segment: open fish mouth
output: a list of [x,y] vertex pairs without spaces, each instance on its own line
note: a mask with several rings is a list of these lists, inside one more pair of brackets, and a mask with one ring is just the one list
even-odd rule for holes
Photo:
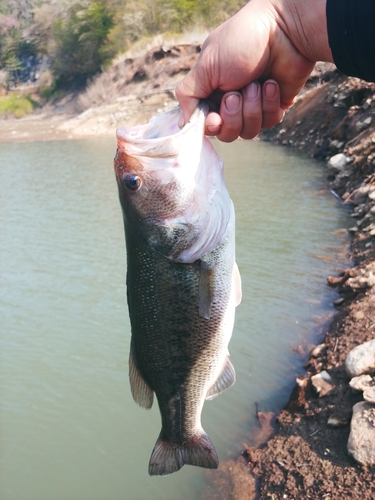
[[208,106],[202,101],[196,109],[188,123],[181,129],[179,128],[178,123],[180,108],[177,107],[166,113],[154,117],[146,124],[130,127],[121,127],[117,129],[117,137],[119,141],[124,140],[134,144],[148,140],[166,138],[170,136],[176,137],[179,134],[184,134],[191,127],[196,126],[200,127],[202,119],[204,121],[208,111]]

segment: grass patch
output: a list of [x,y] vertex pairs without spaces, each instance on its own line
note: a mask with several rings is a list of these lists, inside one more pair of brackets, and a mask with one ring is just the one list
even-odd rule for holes
[[20,118],[26,115],[31,113],[36,104],[31,98],[30,96],[18,96],[15,94],[4,96],[0,96],[0,115],[12,115],[17,118]]

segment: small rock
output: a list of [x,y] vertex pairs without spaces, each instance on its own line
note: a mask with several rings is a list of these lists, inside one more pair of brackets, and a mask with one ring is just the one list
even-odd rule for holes
[[372,117],[370,116],[368,116],[363,122],[363,124],[367,127],[371,125],[372,121]]
[[343,285],[348,278],[349,277],[349,273],[345,272],[340,276],[339,277],[331,276],[330,275],[327,279],[327,282],[330,286],[335,287],[342,285]]
[[354,314],[354,317],[358,320],[364,319],[365,315],[363,311],[361,309],[360,311],[356,311]]
[[369,187],[367,186],[361,186],[352,193],[350,197],[345,202],[349,202],[355,205],[359,205],[366,202],[368,197]]
[[375,340],[372,340],[360,345],[351,350],[348,354],[345,361],[345,368],[348,375],[352,378],[360,375],[366,373],[375,373]]
[[365,402],[360,402],[354,405],[349,438],[347,446],[348,452],[356,461],[363,465],[371,465],[375,464],[375,407],[371,403]]
[[320,344],[316,346],[311,350],[310,356],[311,354],[311,357],[317,358],[326,347],[326,345],[324,344]]
[[364,391],[374,385],[374,382],[372,378],[369,374],[365,374],[367,375],[362,375],[352,378],[349,383],[350,387],[355,391]]
[[344,298],[342,297],[339,298],[333,301],[333,305],[336,307],[337,307],[343,304],[344,300]]
[[363,122],[361,121],[357,121],[355,125],[355,128],[357,132],[361,132],[363,129]]
[[366,110],[371,106],[372,100],[369,98],[363,103],[362,108],[362,109]]
[[328,162],[328,166],[337,170],[340,170],[344,168],[347,162],[347,158],[345,154],[341,153],[340,153],[331,157]]
[[[373,273],[371,272],[370,272],[367,278],[367,286],[370,288],[374,286],[375,284],[375,277]],[[375,234],[375,228],[374,231],[374,236]],[[370,235],[372,232],[371,230]]]
[[365,400],[371,403],[375,403],[375,387],[372,387],[368,388],[364,391],[363,396]]
[[323,371],[311,377],[311,381],[314,388],[319,397],[323,397],[325,395],[330,391],[333,389],[333,385],[331,384],[332,380],[330,375],[325,371]]
[[362,132],[360,131],[364,130],[370,126],[372,122],[372,117],[370,116],[365,119],[366,120],[361,121],[357,121],[357,122],[355,125],[357,132]]
[[337,415],[333,414],[328,418],[327,425],[330,427],[343,427],[347,425],[348,425],[349,421],[347,418],[341,417]]

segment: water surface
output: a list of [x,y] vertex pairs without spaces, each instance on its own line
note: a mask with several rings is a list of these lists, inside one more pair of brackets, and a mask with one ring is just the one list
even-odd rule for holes
[[[157,407],[145,412],[132,401],[127,372],[130,332],[125,289],[125,248],[122,222],[112,164],[115,148],[114,139],[14,144],[0,144],[0,394],[0,499],[5,500],[175,500],[177,491],[179,499],[197,500],[204,485],[204,470],[187,466],[176,474],[163,478],[150,478],[147,473],[148,460],[160,429],[160,419]],[[336,295],[325,285],[326,276],[340,270],[343,264],[338,255],[344,241],[337,230],[346,226],[346,214],[325,190],[323,167],[287,149],[259,142],[240,141],[227,146],[216,141],[215,146],[225,160],[227,182],[236,207],[237,221],[237,258],[243,282],[243,300],[237,311],[235,328],[230,346],[231,358],[237,372],[237,383],[226,393],[204,405],[203,426],[214,442],[221,460],[235,456],[241,450],[244,436],[254,422],[255,401],[264,410],[278,410],[286,401],[296,375],[303,372],[302,359],[292,350],[302,342],[319,340],[324,322],[332,312],[331,302]]]

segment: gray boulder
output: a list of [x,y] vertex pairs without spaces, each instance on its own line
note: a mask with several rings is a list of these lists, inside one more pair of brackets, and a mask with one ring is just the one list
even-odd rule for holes
[[375,339],[358,346],[351,350],[348,354],[345,361],[345,367],[346,371],[350,378],[358,376],[365,373],[375,373]]
[[366,402],[359,402],[353,406],[353,414],[351,422],[351,428],[347,446],[348,452],[357,462],[363,465],[375,465],[375,407],[373,404]]

